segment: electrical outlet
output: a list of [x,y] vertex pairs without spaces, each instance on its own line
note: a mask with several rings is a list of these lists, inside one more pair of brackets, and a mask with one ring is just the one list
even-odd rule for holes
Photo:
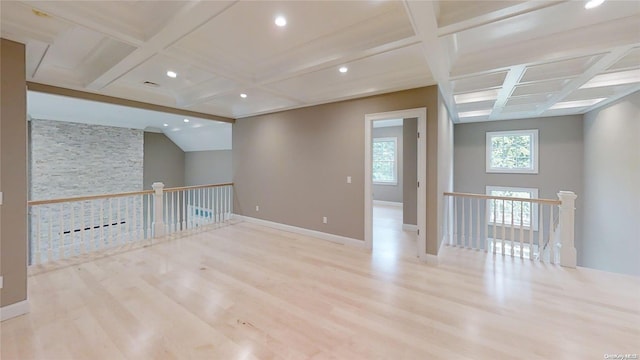
[[323,217],[322,222],[323,220],[323,224],[327,224],[328,222],[327,217]]
[[352,178],[351,176],[347,176],[347,183],[350,184],[352,183]]
[[257,204],[255,208],[257,213],[258,211],[259,213],[259,207]]

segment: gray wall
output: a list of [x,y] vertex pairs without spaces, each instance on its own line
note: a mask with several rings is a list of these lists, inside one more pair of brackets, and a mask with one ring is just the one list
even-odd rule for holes
[[226,183],[232,182],[233,177],[232,154],[232,150],[218,150],[214,151],[185,152],[185,185],[187,186],[211,184]]
[[30,124],[30,200],[36,200],[137,191],[142,190],[143,180],[143,131],[139,130],[57,121],[33,119]]
[[163,133],[144,132],[144,167],[143,182],[145,190],[149,190],[154,182],[164,182],[165,188],[185,186],[185,153],[167,137]]
[[584,118],[584,202],[584,236],[581,257],[581,265],[604,270],[640,276],[640,92],[636,92],[605,108],[587,113]]
[[373,194],[373,199],[375,200],[402,203],[403,199],[403,126],[394,126],[390,127],[372,128],[372,139],[379,138],[393,137],[397,138],[397,184],[372,184]]
[[[583,123],[581,114],[573,116],[552,117],[533,119],[456,124],[454,131],[454,187],[456,192],[485,193],[486,185],[538,188],[540,198],[557,199],[557,193],[561,190],[568,190],[577,193],[576,210],[575,242],[578,255],[578,263],[582,265],[582,222],[585,205],[583,200]],[[486,173],[485,151],[486,131],[523,130],[526,129],[539,129],[539,174],[508,174]]]
[[[237,120],[233,128],[233,147],[235,198],[234,211],[239,214],[356,239],[364,240],[364,119],[367,114],[423,107],[427,107],[427,125],[426,244],[427,254],[437,254],[437,190],[438,146],[437,137],[438,127],[437,86],[421,88],[245,118]],[[322,216],[328,216],[328,224],[322,224]],[[347,185],[346,176],[352,176],[352,183]],[[260,205],[260,212],[255,211],[255,205]]]
[[5,306],[21,302],[27,299],[27,195],[28,191],[27,170],[27,119],[26,110],[25,45],[4,39],[0,39],[0,76],[2,80],[0,84],[0,159],[0,188],[3,193],[3,203],[0,207],[0,273],[3,277],[4,284],[0,292],[0,306]]
[[418,122],[416,117],[409,119],[404,119],[403,124],[403,213],[403,224],[413,225],[417,225],[417,148],[417,128]]

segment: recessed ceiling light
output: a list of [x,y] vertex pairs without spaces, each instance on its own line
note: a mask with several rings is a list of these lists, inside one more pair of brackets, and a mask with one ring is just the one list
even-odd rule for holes
[[589,0],[585,5],[585,9],[592,9],[599,6],[604,3],[605,0]]
[[277,16],[275,19],[275,24],[280,27],[282,27],[286,26],[287,22],[286,18],[283,16]]
[[240,96],[242,98],[247,98],[247,94],[243,93],[241,93]]
[[611,73],[598,75],[594,77],[589,81],[580,87],[582,89],[600,87],[628,84],[640,82],[640,69],[635,69],[624,71]]
[[345,73],[348,72],[348,68],[345,66],[343,66],[339,68],[339,72],[341,73]]
[[492,109],[488,109],[486,110],[482,110],[463,112],[459,113],[458,116],[460,118],[472,117],[485,116],[490,115],[492,111]]
[[168,127],[169,125],[166,123],[163,124],[164,127]]
[[493,90],[488,90],[470,93],[466,93],[462,94],[454,95],[454,97],[456,104],[459,104],[476,102],[492,100],[497,100],[498,96],[499,89],[491,89]]
[[588,107],[596,104],[601,101],[605,100],[605,98],[598,98],[596,99],[581,100],[573,101],[559,102],[549,108],[549,110],[553,110],[571,108]]
[[166,75],[171,78],[175,78],[177,77],[177,73],[173,71],[169,70],[170,71],[167,71]]
[[185,123],[188,123],[190,120],[186,118],[183,120]]

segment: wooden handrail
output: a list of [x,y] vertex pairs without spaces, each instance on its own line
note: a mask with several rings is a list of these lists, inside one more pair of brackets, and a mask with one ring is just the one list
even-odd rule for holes
[[481,194],[464,193],[452,192],[444,192],[443,195],[446,196],[450,196],[463,197],[483,199],[497,200],[518,201],[529,202],[534,203],[554,205],[561,205],[561,200],[547,199],[521,198],[513,197],[494,196]]
[[[60,198],[44,200],[38,200],[28,201],[27,205],[31,206],[51,204],[83,201],[113,198],[139,195],[154,194],[154,190],[143,190],[145,191],[127,192],[123,193],[107,194],[83,196],[78,197]],[[184,187],[166,188],[162,191],[167,192],[171,192],[202,188],[209,188],[233,185],[233,183],[224,183],[220,184],[214,184],[191,186]]]
[[100,199],[104,199],[120,197],[132,196],[139,195],[152,194],[155,192],[152,190],[144,190],[146,191],[127,192],[123,193],[107,194],[85,196],[65,198],[60,198],[54,199],[29,201],[26,203],[30,206],[42,205],[59,203],[84,201]]
[[173,192],[187,190],[203,188],[207,188],[220,187],[233,185],[233,183],[222,183],[220,184],[214,184],[202,185],[190,186],[182,187],[166,188],[162,191],[167,192]]

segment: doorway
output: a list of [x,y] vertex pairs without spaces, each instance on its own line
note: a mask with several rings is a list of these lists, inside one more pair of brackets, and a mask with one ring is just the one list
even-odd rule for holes
[[[387,230],[414,231],[415,247],[415,254],[422,259],[426,256],[425,228],[426,220],[426,108],[417,108],[390,112],[370,114],[365,114],[365,245],[368,249],[373,250],[375,237],[374,230],[380,235]],[[393,156],[399,156],[398,152],[390,151],[398,144],[397,136],[383,136],[384,134],[393,135],[390,131],[378,130],[381,124],[391,124],[395,121],[416,118],[417,130],[412,134],[404,134],[405,137],[414,136],[417,140],[417,165],[416,173],[417,179],[407,178],[401,179],[399,174],[394,176],[393,172],[398,170],[398,160],[394,161]],[[405,201],[399,202],[397,191],[399,182],[405,183],[404,189],[410,189],[408,196],[415,196],[417,227],[413,227],[401,220],[403,211],[402,207]],[[387,157],[377,159],[374,165],[374,145],[376,154],[387,153]],[[382,218],[383,223],[374,223],[374,213],[377,219]],[[374,200],[374,195],[377,191],[377,200]],[[389,244],[376,244],[384,247]]]

